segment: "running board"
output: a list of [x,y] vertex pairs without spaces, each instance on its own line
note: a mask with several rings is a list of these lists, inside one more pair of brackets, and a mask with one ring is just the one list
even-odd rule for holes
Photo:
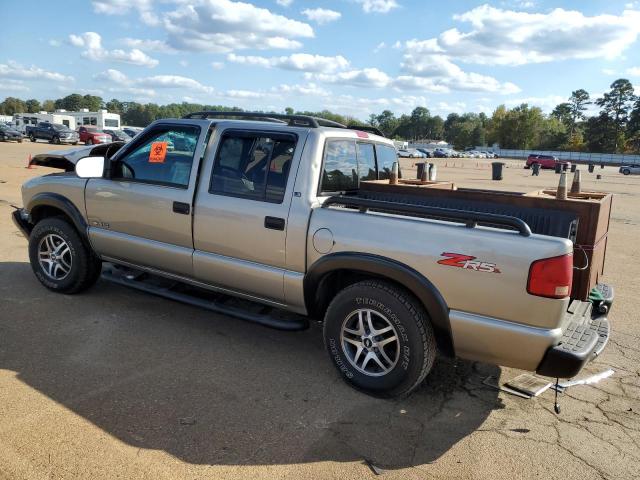
[[192,286],[138,270],[113,266],[102,271],[102,278],[108,281],[173,300],[192,305],[215,312],[276,329],[288,331],[297,331],[309,328],[309,320],[305,317],[268,306]]

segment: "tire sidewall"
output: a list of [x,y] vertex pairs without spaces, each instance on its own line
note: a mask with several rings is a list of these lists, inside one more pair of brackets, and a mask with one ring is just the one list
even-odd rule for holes
[[[422,371],[424,362],[424,353],[423,336],[416,322],[418,314],[385,289],[359,284],[338,294],[327,310],[324,328],[324,341],[333,362],[346,381],[355,387],[377,396],[395,396],[395,391],[403,391],[419,377]],[[342,324],[350,313],[363,308],[370,309],[383,315],[394,325],[399,341],[400,355],[394,368],[384,376],[374,377],[360,372],[351,364],[342,348],[341,339]]]
[[[29,254],[31,266],[34,273],[38,280],[46,287],[52,290],[64,292],[73,288],[80,280],[83,270],[87,268],[86,261],[86,253],[85,248],[80,238],[73,228],[69,224],[62,220],[55,218],[42,220],[34,228],[29,239]],[[71,270],[67,276],[60,280],[56,280],[52,279],[46,275],[38,260],[38,248],[41,240],[48,234],[55,234],[63,238],[69,247],[72,259],[72,265]]]

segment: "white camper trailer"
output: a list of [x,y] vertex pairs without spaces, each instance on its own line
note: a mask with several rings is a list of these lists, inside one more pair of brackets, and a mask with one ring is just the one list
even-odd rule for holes
[[24,133],[27,125],[35,126],[40,122],[44,122],[62,124],[73,130],[76,128],[76,122],[74,117],[62,112],[48,113],[43,111],[38,113],[17,113],[13,115],[13,123],[16,129]]

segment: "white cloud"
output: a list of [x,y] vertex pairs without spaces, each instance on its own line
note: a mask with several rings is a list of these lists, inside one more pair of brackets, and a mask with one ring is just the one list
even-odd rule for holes
[[306,9],[301,12],[306,17],[311,21],[315,21],[317,23],[321,25],[335,21],[341,18],[341,13],[333,10],[321,8],[315,8],[313,9]]
[[627,74],[634,76],[640,76],[640,67],[631,67],[633,68],[628,68],[626,71]]
[[187,89],[197,92],[210,94],[214,92],[214,88],[202,84],[196,80],[191,78],[177,75],[160,75],[137,78],[138,79],[131,79],[121,72],[114,69],[109,69],[94,76],[95,79],[110,82],[118,85],[123,86],[147,89],[148,92],[155,88],[179,89]]
[[245,65],[265,67],[268,68],[273,67],[290,70],[309,72],[318,72],[329,73],[347,68],[349,64],[348,60],[341,56],[332,57],[302,53],[298,53],[287,56],[273,57],[251,56],[242,56],[231,53],[227,55],[227,60],[231,62]]
[[174,53],[177,51],[170,47],[165,41],[161,40],[140,39],[127,37],[120,40],[121,43],[129,47],[145,51],[150,51],[164,53]]
[[310,83],[305,85],[301,85],[297,84],[293,85],[282,84],[277,87],[272,88],[273,92],[281,94],[293,94],[297,96],[300,95],[316,97],[327,97],[332,93],[314,83]]
[[247,99],[249,98],[253,99],[254,98],[261,98],[264,94],[260,92],[245,90],[229,90],[225,92],[226,96],[233,98]]
[[140,50],[136,48],[126,51],[121,49],[107,50],[102,45],[102,38],[97,32],[86,32],[80,35],[71,34],[68,39],[72,45],[84,49],[81,55],[86,58],[93,61],[107,61],[123,63],[149,67],[154,67],[159,63],[158,60],[152,58]]
[[293,0],[276,0],[276,3],[281,6],[285,7],[289,7],[293,2]]
[[400,7],[396,0],[354,0],[361,5],[364,12],[369,13],[387,13],[393,9]]
[[603,70],[602,68],[602,73],[610,76],[615,75],[616,71],[613,69],[608,68],[604,68]]
[[74,78],[60,73],[48,71],[36,66],[32,65],[28,67],[11,60],[4,64],[0,64],[0,78],[7,78],[17,80],[46,80],[58,82],[70,82],[74,81]]
[[392,80],[386,73],[376,68],[363,68],[365,69],[354,70],[331,74],[320,73],[318,74],[306,73],[305,76],[308,80],[315,80],[327,83],[341,84],[362,87],[369,87],[382,88],[388,86]]
[[559,104],[567,101],[566,97],[558,95],[546,95],[548,96],[539,97],[535,96],[510,99],[504,102],[506,106],[514,107],[525,103],[531,106],[540,107],[543,111],[549,112],[555,108]]
[[0,89],[4,92],[25,92],[31,89],[21,81],[8,78],[0,79]]
[[376,53],[386,48],[386,46],[387,46],[385,42],[381,42],[374,48],[373,52]]
[[413,53],[416,57],[438,54],[463,62],[490,65],[519,65],[568,59],[613,58],[618,56],[640,36],[640,11],[625,10],[620,16],[605,14],[588,17],[580,12],[557,8],[547,13],[532,13],[500,9],[487,5],[482,5],[462,14],[453,16],[455,20],[469,24],[471,28],[465,32],[453,28],[445,31],[436,38],[413,42]]
[[167,41],[171,47],[181,50],[226,53],[242,49],[299,49],[302,45],[297,39],[302,38],[311,38],[315,35],[313,29],[309,24],[276,14],[265,8],[260,8],[248,3],[225,0],[192,0],[188,3],[183,3],[175,10],[163,15],[163,24],[169,36]]
[[224,68],[225,66],[226,65],[222,62],[216,61],[211,63],[211,67],[215,70],[220,70]]
[[94,10],[97,14],[116,15],[126,15],[133,9],[137,10],[143,22],[147,24],[147,25],[156,26],[160,23],[158,16],[153,9],[153,0],[137,0],[133,1],[129,0],[96,0],[92,2]]

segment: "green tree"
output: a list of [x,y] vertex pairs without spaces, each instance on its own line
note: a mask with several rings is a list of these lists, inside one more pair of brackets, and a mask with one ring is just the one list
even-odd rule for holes
[[611,84],[610,91],[605,93],[602,98],[596,99],[596,104],[601,107],[601,115],[604,114],[612,120],[614,146],[613,151],[617,152],[620,146],[624,144],[624,130],[629,119],[629,114],[631,107],[631,103],[635,100],[634,89],[631,83],[626,79],[619,79]]
[[86,108],[90,111],[97,111],[103,108],[103,101],[101,97],[92,95],[84,95],[82,98],[82,108]]
[[29,113],[36,113],[40,111],[41,111],[41,105],[39,101],[35,99],[30,99],[25,102],[28,114]]
[[567,127],[571,128],[573,122],[572,107],[569,102],[565,102],[557,105],[554,109],[551,114],[551,116],[557,119]]
[[16,113],[24,113],[28,110],[26,104],[23,100],[13,97],[7,97],[0,105],[0,114],[7,115],[12,115]]
[[52,112],[55,110],[55,102],[52,100],[45,100],[42,104],[42,109],[43,111]]
[[589,93],[583,89],[579,89],[574,91],[573,91],[569,101],[571,116],[570,133],[569,131],[570,139],[574,135],[578,121],[583,121],[585,117],[584,113],[587,109],[587,105],[591,104]]

